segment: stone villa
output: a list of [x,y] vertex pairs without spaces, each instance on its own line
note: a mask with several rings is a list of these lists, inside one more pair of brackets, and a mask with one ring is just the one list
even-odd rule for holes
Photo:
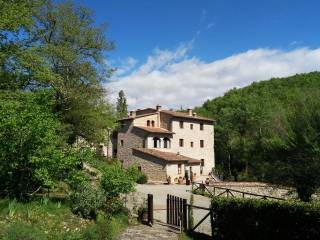
[[136,164],[140,170],[148,176],[149,181],[174,182],[182,181],[186,171],[193,174],[193,180],[202,175],[207,175],[211,172],[215,165],[214,154],[214,131],[213,120],[198,116],[190,109],[185,113],[166,110],[162,110],[160,105],[155,108],[148,108],[140,110],[132,111],[128,117],[120,120],[120,127],[117,136],[117,158],[123,162],[124,168],[132,164]]

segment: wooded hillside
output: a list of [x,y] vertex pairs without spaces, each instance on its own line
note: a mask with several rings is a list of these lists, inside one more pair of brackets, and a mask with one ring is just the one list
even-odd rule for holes
[[[224,178],[237,180],[244,179],[271,181],[279,181],[284,184],[290,184],[295,181],[309,181],[305,179],[302,180],[300,175],[307,175],[302,173],[297,174],[297,170],[303,166],[304,171],[309,172],[315,170],[319,171],[319,161],[314,159],[314,153],[319,154],[320,112],[320,71],[306,74],[301,74],[285,78],[276,78],[266,81],[256,82],[247,87],[240,89],[232,89],[223,96],[205,102],[202,106],[195,109],[199,114],[216,120],[215,131],[215,147],[217,170]],[[307,159],[304,167],[301,159]],[[317,166],[313,165],[313,161]]]

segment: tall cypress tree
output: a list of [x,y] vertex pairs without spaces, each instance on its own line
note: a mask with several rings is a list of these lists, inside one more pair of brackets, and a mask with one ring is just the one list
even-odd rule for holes
[[123,90],[120,90],[118,94],[117,105],[117,109],[118,117],[121,118],[125,117],[129,114],[128,113],[127,107],[128,107],[126,98]]

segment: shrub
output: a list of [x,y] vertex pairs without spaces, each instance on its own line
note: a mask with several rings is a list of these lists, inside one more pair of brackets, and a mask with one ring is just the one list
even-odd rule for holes
[[109,213],[117,212],[121,209],[122,205],[122,201],[120,201],[120,194],[125,194],[135,191],[135,186],[136,176],[131,174],[128,170],[123,169],[119,163],[116,163],[104,168],[102,172],[101,185],[105,193],[107,201],[107,205]]
[[71,208],[73,212],[80,215],[85,218],[90,218],[95,219],[97,214],[97,211],[102,208],[105,203],[105,198],[103,190],[99,187],[94,186],[89,183],[83,183],[78,186],[70,195]]
[[38,229],[30,225],[25,224],[25,223],[18,222],[9,226],[6,230],[3,238],[1,239],[6,240],[46,240],[47,238],[45,234],[43,233]]
[[81,240],[108,240],[115,239],[118,234],[127,226],[128,226],[128,217],[126,213],[124,212],[120,212],[117,214],[109,218],[104,214],[100,212],[98,215],[96,223],[90,225],[83,231]]
[[139,184],[146,184],[148,182],[148,178],[145,174],[141,173],[136,182]]
[[214,221],[213,226],[216,239],[222,239],[231,240],[235,239],[240,240],[251,240],[290,239],[320,239],[320,207],[319,205],[296,202],[262,200],[246,199],[240,199],[234,198],[230,199],[220,198],[213,198],[212,203],[214,214]]

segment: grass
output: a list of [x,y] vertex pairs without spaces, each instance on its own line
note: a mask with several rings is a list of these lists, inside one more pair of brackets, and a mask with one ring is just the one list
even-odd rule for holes
[[23,203],[7,199],[0,199],[0,239],[10,240],[21,239],[26,239],[31,240],[35,239],[40,240],[44,239],[49,240],[75,240],[90,239],[94,240],[107,239],[114,239],[122,230],[128,226],[128,219],[126,214],[122,213],[117,214],[108,219],[101,215],[99,220],[95,221],[84,219],[72,213],[67,203],[59,201],[54,201],[47,199],[34,201],[27,203]]

